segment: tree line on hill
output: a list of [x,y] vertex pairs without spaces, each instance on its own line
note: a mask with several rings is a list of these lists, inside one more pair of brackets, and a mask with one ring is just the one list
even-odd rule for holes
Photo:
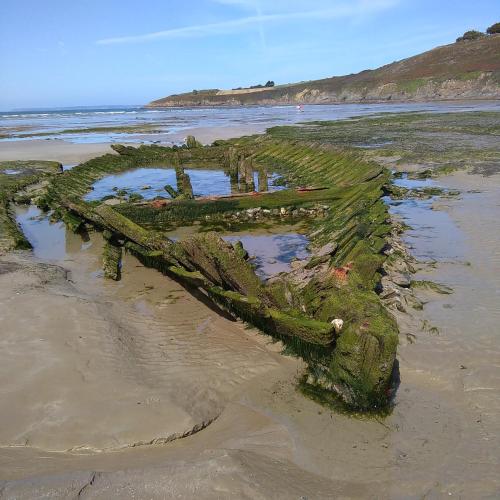
[[[254,85],[246,88],[254,89],[259,88],[270,88],[275,86],[275,82],[270,80],[263,85],[261,84]],[[244,88],[242,87],[238,87],[231,90],[241,90]]]
[[460,42],[464,41],[475,40],[485,37],[489,35],[493,35],[500,34],[500,22],[494,24],[488,28],[487,27],[486,33],[475,30],[470,30],[466,32],[460,37],[455,41]]

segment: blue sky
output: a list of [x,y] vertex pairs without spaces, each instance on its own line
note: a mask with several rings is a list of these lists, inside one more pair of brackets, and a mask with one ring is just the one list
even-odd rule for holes
[[262,83],[272,78],[277,84],[352,73],[386,64],[452,41],[467,29],[484,29],[500,19],[500,2],[495,0],[292,0],[58,0],[0,0],[0,109],[109,104],[141,104],[172,93],[204,88],[228,88]]

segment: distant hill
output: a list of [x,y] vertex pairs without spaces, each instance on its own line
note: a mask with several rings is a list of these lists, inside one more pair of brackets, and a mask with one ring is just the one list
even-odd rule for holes
[[464,99],[500,99],[500,34],[487,36],[476,40],[467,40],[436,48],[416,56],[386,65],[374,70],[366,70],[356,74],[271,87],[231,90],[209,89],[168,96],[148,103],[148,107],[193,106],[216,106],[324,103],[398,101],[449,100]]

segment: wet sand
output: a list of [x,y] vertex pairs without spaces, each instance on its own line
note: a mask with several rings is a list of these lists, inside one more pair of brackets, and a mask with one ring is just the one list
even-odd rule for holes
[[5,446],[30,446],[52,451],[62,451],[78,449],[105,450],[169,440],[206,425],[219,415],[225,402],[236,386],[276,366],[275,355],[268,355],[255,341],[249,346],[249,336],[239,323],[229,321],[194,298],[177,284],[142,266],[129,255],[124,261],[123,280],[118,284],[104,282],[100,270],[101,236],[93,233],[89,242],[82,242],[78,236],[67,234],[65,256],[53,265],[37,264],[23,258],[9,259],[14,267],[0,275],[1,280],[4,356],[1,365],[3,385],[1,444]]
[[[3,348],[0,352],[2,425],[0,429],[0,498],[54,497],[134,498],[497,498],[500,491],[500,364],[499,320],[500,260],[500,176],[484,177],[460,173],[439,180],[441,185],[462,191],[459,198],[437,200],[427,208],[414,207],[405,212],[412,229],[404,238],[416,256],[434,263],[420,266],[416,279],[430,279],[453,287],[451,296],[419,291],[426,304],[424,310],[397,314],[402,336],[399,354],[401,381],[393,413],[385,419],[349,417],[329,411],[295,392],[294,380],[302,371],[301,361],[279,355],[280,345],[217,312],[164,276],[126,256],[121,283],[105,283],[100,276],[100,235],[94,234],[89,242],[67,234],[63,250],[49,266],[25,252],[0,258],[0,312]],[[45,263],[48,254],[38,253]]]
[[[280,347],[262,336],[220,316],[170,280],[126,257],[122,283],[104,283],[99,277],[99,235],[94,235],[91,246],[81,252],[82,243],[75,235],[68,235],[66,256],[59,262],[71,271],[70,284],[59,269],[43,269],[41,282],[32,271],[38,267],[23,260],[21,269],[2,275],[2,315],[12,326],[2,356],[2,379],[8,381],[2,392],[3,419],[0,476],[6,480],[5,498],[31,498],[48,491],[62,498],[83,489],[89,498],[165,497],[165,492],[185,498],[195,495],[205,498],[330,498],[335,495],[345,498],[494,498],[498,492],[499,436],[498,317],[498,216],[500,178],[484,178],[459,174],[441,181],[455,188],[483,190],[438,204],[452,224],[434,233],[429,218],[427,232],[439,248],[447,230],[460,230],[464,250],[457,261],[455,248],[434,267],[424,267],[418,276],[452,285],[456,293],[444,296],[430,294],[425,311],[399,315],[402,343],[399,351],[401,382],[393,414],[385,419],[360,419],[333,413],[296,393],[293,378],[302,370],[300,361],[276,354]],[[209,426],[191,436],[164,444],[144,444],[195,430],[215,418]],[[438,336],[420,329],[425,318],[441,330]],[[96,453],[92,449],[114,449],[142,443],[139,447]],[[417,337],[413,343],[404,341],[408,332]]]
[[[110,143],[72,143],[61,139],[47,140],[32,139],[34,140],[10,141],[0,141],[0,161],[19,160],[30,160],[39,159],[57,161],[66,164],[79,163],[107,153],[113,153],[110,147]],[[163,145],[182,144],[187,135],[193,135],[204,144],[208,144],[218,139],[227,139],[244,135],[250,135],[264,132],[266,127],[263,123],[262,126],[252,125],[247,125],[220,127],[201,127],[183,130],[179,132],[167,134],[150,134],[138,135],[137,139],[149,142],[158,141]],[[141,145],[136,142],[129,145],[136,146]],[[127,144],[126,140],[120,143]]]
[[24,141],[4,141],[0,143],[0,161],[44,159],[55,161],[65,164],[70,163],[77,163],[85,161],[96,156],[112,152],[108,144],[74,144],[61,140],[26,140]]

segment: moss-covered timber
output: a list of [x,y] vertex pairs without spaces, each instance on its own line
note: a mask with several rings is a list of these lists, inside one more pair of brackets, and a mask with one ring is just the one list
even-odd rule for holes
[[58,162],[44,161],[4,161],[0,163],[0,253],[16,249],[31,248],[30,244],[24,236],[15,221],[15,217],[11,210],[11,205],[17,193],[36,183],[48,178],[52,175],[59,173],[62,169],[62,165]]
[[[194,283],[233,312],[242,311],[242,304],[256,303],[252,317],[242,313],[242,318],[256,324],[265,331],[287,337],[297,337],[304,341],[314,344],[328,346],[334,340],[334,327],[329,323],[297,317],[275,310],[275,302],[273,297],[255,274],[249,263],[229,244],[225,242],[215,233],[198,234],[179,242],[173,242],[160,234],[147,231],[107,206],[101,205],[95,209],[96,217],[93,222],[100,220],[99,225],[110,229],[115,233],[124,237],[135,244],[126,246],[145,263],[190,284]],[[179,270],[184,270],[189,274],[184,274]]]
[[[268,135],[216,142],[213,146],[185,148],[140,147],[136,148],[114,147],[119,155],[106,155],[76,167],[55,180],[48,191],[47,203],[61,206],[100,227],[119,235],[125,242],[125,247],[144,263],[191,286],[201,289],[212,299],[235,315],[283,341],[287,351],[301,356],[308,365],[307,384],[328,399],[333,393],[352,408],[365,409],[386,405],[399,335],[394,320],[382,306],[375,292],[385,258],[383,251],[390,228],[386,205],[382,202],[383,187],[389,180],[389,173],[377,163],[367,161],[356,153],[295,135],[293,141]],[[203,233],[175,242],[156,230],[175,222],[185,223],[209,214],[259,207],[276,208],[318,202],[326,204],[329,208],[327,215],[310,222],[310,239],[314,250],[310,260],[287,274],[282,274],[266,282],[260,281],[241,251],[226,243],[215,233]],[[225,168],[229,175],[244,166],[243,177],[247,179],[247,165],[257,171],[278,172],[287,181],[289,189],[280,192],[213,200],[174,200],[157,208],[148,203],[125,204],[115,209],[98,202],[85,202],[81,199],[95,180],[106,175],[149,164],[173,162],[176,156],[184,163],[195,162],[200,166],[212,165]],[[344,327],[336,332],[333,319],[343,319]]]
[[105,277],[116,281],[120,280],[121,274],[122,247],[118,245],[111,239],[106,241],[103,252],[103,269]]
[[340,191],[337,187],[312,191],[298,191],[294,189],[263,193],[252,193],[252,195],[238,195],[188,200],[177,199],[167,202],[161,206],[150,203],[124,203],[116,207],[117,211],[144,227],[159,230],[168,230],[171,226],[186,225],[197,220],[202,220],[208,216],[230,214],[257,207],[270,210],[285,207],[299,208],[304,207],[311,207],[317,204],[328,204],[340,196]]

